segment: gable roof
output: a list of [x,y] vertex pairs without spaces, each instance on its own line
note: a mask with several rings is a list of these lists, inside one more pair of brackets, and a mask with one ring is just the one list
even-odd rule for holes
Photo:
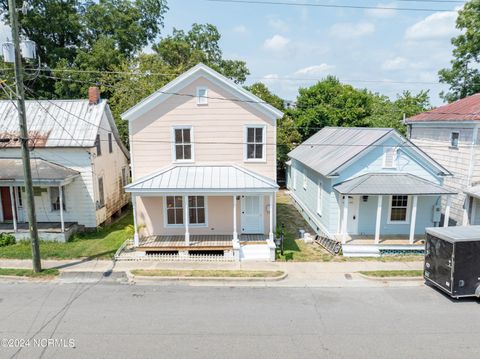
[[[277,119],[283,117],[283,113],[269,104],[259,98],[232,81],[204,64],[200,63],[179,76],[175,79],[149,96],[144,99],[121,115],[124,120],[134,120],[157,106],[168,98],[178,93],[185,87],[197,79],[202,77],[206,78],[224,89],[237,99],[245,102],[271,118]],[[189,94],[193,97],[197,94]]]
[[402,136],[394,128],[358,128],[336,127],[325,127],[289,153],[288,156],[304,164],[324,176],[330,176],[335,175],[337,171],[380,141],[390,137],[395,137],[400,141],[407,143],[405,147],[419,154],[424,160],[444,174],[450,174],[450,172],[430,157],[411,142]]
[[480,120],[480,93],[473,95],[454,102],[420,114],[409,118],[405,121],[408,123],[434,121],[476,121]]

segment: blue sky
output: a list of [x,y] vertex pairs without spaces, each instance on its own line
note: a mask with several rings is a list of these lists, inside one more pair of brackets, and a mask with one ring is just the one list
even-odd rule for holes
[[[222,36],[221,45],[225,58],[245,59],[251,74],[246,83],[262,81],[283,98],[295,99],[299,86],[307,86],[329,74],[335,75],[345,82],[393,97],[404,90],[418,91],[422,89],[429,89],[433,105],[442,104],[437,94],[447,86],[438,84],[438,70],[448,65],[451,58],[451,48],[450,39],[459,33],[455,28],[456,12],[407,12],[396,10],[378,10],[340,9],[267,5],[218,3],[201,0],[169,0],[170,9],[166,15],[164,34],[170,33],[173,27],[187,29],[194,23],[211,23],[217,26]],[[453,9],[461,4],[455,3],[408,2],[390,1],[380,2],[368,0],[296,0],[297,3],[321,3],[326,4],[441,9]],[[392,81],[425,82],[420,84],[373,82],[367,81]],[[287,2],[295,2],[295,0],[279,0]]]

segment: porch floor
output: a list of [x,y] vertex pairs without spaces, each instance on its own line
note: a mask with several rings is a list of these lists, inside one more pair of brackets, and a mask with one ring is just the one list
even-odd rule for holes
[[[185,235],[154,235],[145,237],[139,239],[139,245],[136,249],[141,250],[164,249],[176,250],[177,249],[229,249],[233,248],[232,242],[233,236],[231,235],[190,235],[190,242],[188,246],[185,244]],[[240,235],[238,240],[242,243],[255,242],[261,242],[266,240],[267,236],[260,234],[250,234],[248,235]]]
[[[61,222],[38,222],[37,225],[39,231],[44,232],[57,233],[61,233]],[[13,226],[13,222],[0,222],[0,232],[14,232]],[[29,223],[17,223],[18,232],[23,231],[29,231]],[[72,227],[77,224],[74,222],[64,222],[66,232]]]

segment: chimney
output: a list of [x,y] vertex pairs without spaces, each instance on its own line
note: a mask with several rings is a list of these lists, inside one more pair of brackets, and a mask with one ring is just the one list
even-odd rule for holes
[[98,87],[94,86],[88,88],[88,96],[89,104],[91,105],[95,105],[99,103],[100,99],[100,91]]

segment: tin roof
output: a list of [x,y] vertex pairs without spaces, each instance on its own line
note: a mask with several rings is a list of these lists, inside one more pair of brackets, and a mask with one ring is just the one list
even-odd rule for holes
[[480,226],[463,226],[441,227],[436,227],[426,228],[426,233],[431,235],[442,239],[452,243],[459,242],[476,241],[480,241]]
[[[55,186],[64,185],[70,183],[75,177],[79,176],[79,172],[45,160],[34,158],[31,160],[31,164],[33,184],[36,186]],[[24,185],[24,175],[22,161],[21,159],[13,158],[0,158],[0,184],[17,185]]]
[[160,192],[167,193],[236,193],[259,192],[270,192],[275,191],[279,188],[276,183],[270,179],[241,167],[234,165],[213,165],[211,166],[177,166],[169,167],[151,175],[142,178],[130,184],[125,187],[126,192],[141,193],[146,193],[151,192],[156,193]]
[[480,93],[459,100],[454,102],[414,116],[407,119],[407,123],[415,122],[436,121],[475,121],[480,120]]
[[330,175],[342,165],[385,136],[395,131],[393,128],[355,128],[333,127],[325,127],[289,153],[288,156],[301,162],[316,171],[325,176]]
[[432,195],[455,194],[456,192],[421,178],[408,173],[371,173],[356,177],[338,184],[333,187],[336,191],[342,194],[355,195]]
[[[27,127],[29,131],[29,137],[35,138],[35,147],[93,147],[98,130],[101,123],[102,116],[106,107],[106,102],[104,99],[95,105],[90,105],[88,100],[26,100]],[[18,137],[19,131],[18,115],[16,107],[12,101],[4,100],[0,102],[0,138],[5,138]],[[11,141],[10,143],[2,144],[4,146],[18,147],[20,143]]]

